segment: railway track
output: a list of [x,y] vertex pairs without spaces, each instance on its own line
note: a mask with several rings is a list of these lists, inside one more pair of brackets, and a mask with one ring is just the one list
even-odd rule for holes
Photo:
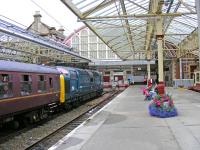
[[110,101],[114,97],[122,91],[120,90],[110,92],[106,93],[105,92],[103,96],[91,101],[86,103],[79,107],[67,113],[61,115],[47,122],[36,127],[31,127],[31,129],[24,129],[20,131],[11,138],[10,136],[8,141],[6,141],[1,144],[0,145],[0,149],[5,150],[20,150],[24,149],[31,150],[39,150],[47,149],[50,147],[60,139],[70,132],[79,125],[86,120],[93,114],[100,109]]

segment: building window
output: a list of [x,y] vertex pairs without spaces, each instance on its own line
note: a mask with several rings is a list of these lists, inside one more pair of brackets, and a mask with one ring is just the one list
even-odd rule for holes
[[0,99],[11,97],[13,96],[12,87],[12,75],[6,74],[0,74]]
[[90,35],[89,40],[90,38],[90,43],[97,43],[97,37],[94,35]]
[[74,51],[78,52],[79,50],[79,45],[77,44],[72,44],[72,47]]
[[126,74],[131,74],[131,71],[126,71]]
[[73,36],[72,39],[72,44],[79,44],[79,37],[77,36]]
[[45,76],[43,75],[39,75],[38,78],[38,92],[41,93],[46,92],[46,83]]
[[140,53],[135,53],[134,57],[135,59],[139,59],[140,55]]
[[90,51],[97,51],[97,43],[90,43]]
[[110,75],[110,71],[105,71],[105,75]]
[[90,58],[93,59],[97,59],[97,52],[95,51],[91,51],[90,54]]
[[89,30],[90,37],[91,36],[95,36],[96,38],[96,35],[92,32],[94,31]]
[[106,51],[99,51],[99,59],[106,59]]
[[[81,29],[77,36],[74,34],[71,38],[71,45],[74,51],[78,53],[82,56],[85,57],[92,59],[119,59],[119,57],[107,47],[105,43],[95,35],[92,31],[87,28]],[[83,52],[84,51],[86,52]]]
[[145,59],[146,56],[145,53],[141,53],[140,59]]
[[87,30],[82,30],[81,32],[81,36],[88,36],[88,34]]
[[102,51],[106,50],[106,45],[103,43],[99,43],[98,47],[99,45],[99,50]]
[[88,51],[88,44],[81,44],[81,50],[84,51]]
[[86,57],[88,57],[88,51],[81,51],[81,56]]
[[110,50],[108,50],[108,58],[115,58],[115,54]]
[[32,80],[30,75],[22,75],[21,78],[21,85],[20,83],[21,95],[23,96],[30,95],[32,92]]

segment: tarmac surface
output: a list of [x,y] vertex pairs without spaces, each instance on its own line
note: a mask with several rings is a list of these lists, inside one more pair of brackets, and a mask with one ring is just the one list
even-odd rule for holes
[[178,116],[170,118],[158,118],[150,116],[148,112],[148,105],[149,101],[144,101],[144,96],[140,90],[140,86],[131,86],[118,96],[102,109],[77,128],[67,135],[56,144],[49,149],[52,150],[125,150],[200,150],[200,93],[195,92],[183,89],[166,88],[167,93],[171,94],[174,99],[175,105],[178,111]]

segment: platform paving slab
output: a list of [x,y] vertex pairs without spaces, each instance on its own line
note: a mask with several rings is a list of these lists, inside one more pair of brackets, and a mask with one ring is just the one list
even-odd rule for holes
[[148,102],[144,100],[144,96],[141,92],[139,86],[134,86],[127,89],[96,114],[58,142],[54,146],[49,149],[52,150],[125,150],[200,150],[200,93],[195,92],[182,89],[167,88],[167,92],[173,96],[175,104],[178,110],[179,116],[171,118],[159,118],[153,117],[148,114]]

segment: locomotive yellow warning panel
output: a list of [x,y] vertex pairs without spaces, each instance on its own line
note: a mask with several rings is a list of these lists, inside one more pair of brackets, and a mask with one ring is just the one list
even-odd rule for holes
[[63,103],[65,102],[65,85],[64,82],[65,84],[64,75],[61,74],[60,77],[60,102]]

